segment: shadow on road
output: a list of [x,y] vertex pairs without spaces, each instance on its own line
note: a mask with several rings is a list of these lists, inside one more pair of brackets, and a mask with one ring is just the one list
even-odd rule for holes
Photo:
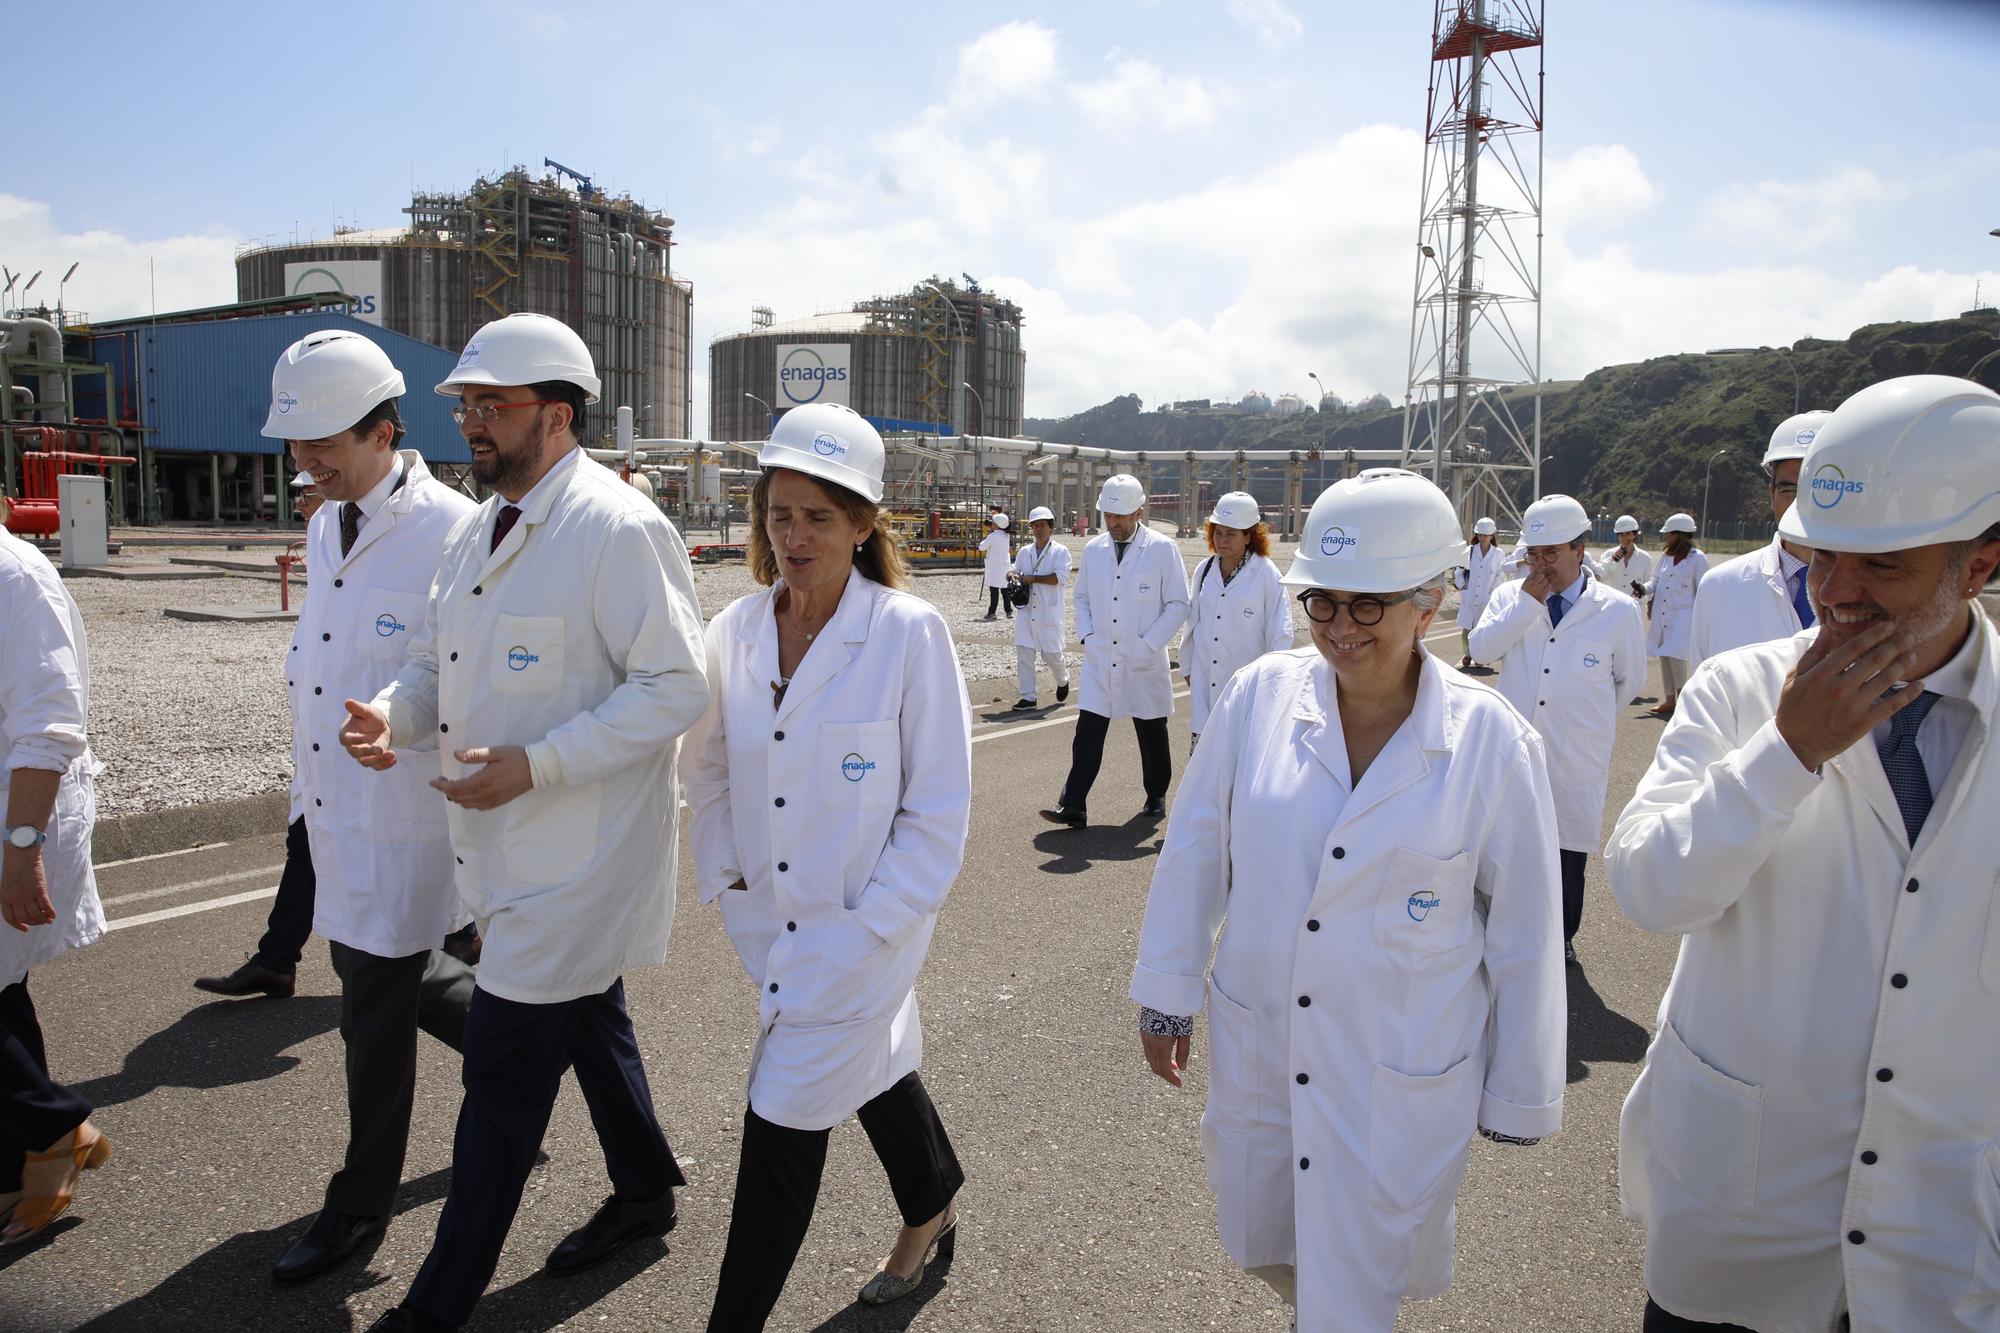
[[74,1090],[100,1108],[130,1102],[160,1087],[214,1089],[267,1079],[286,1072],[300,1063],[299,1057],[281,1053],[338,1027],[339,1001],[337,996],[309,996],[278,1000],[225,1000],[201,1005],[143,1041],[128,1054],[120,1072],[75,1085]]
[[810,1333],[903,1333],[925,1306],[940,1293],[953,1260],[941,1258],[932,1263],[922,1284],[908,1296],[888,1306],[872,1307],[855,1303],[815,1326]]
[[1566,968],[1568,999],[1568,1063],[1567,1082],[1574,1083],[1590,1077],[1589,1065],[1599,1062],[1618,1063],[1636,1063],[1644,1058],[1649,1042],[1648,1033],[1642,1025],[1607,1007],[1591,986],[1582,967]]
[[1167,825],[1165,819],[1135,818],[1118,825],[1092,824],[1080,829],[1052,826],[1033,837],[1033,847],[1052,858],[1037,866],[1040,871],[1057,874],[1081,874],[1102,863],[1139,860],[1156,855],[1162,843]]
[[986,711],[977,713],[976,720],[984,722],[1031,721],[1044,719],[1057,712],[1063,705],[1052,703],[1040,703],[1036,708],[1018,709],[1011,706],[996,706]]
[[663,1239],[651,1238],[628,1244],[606,1262],[577,1274],[556,1277],[540,1271],[507,1287],[491,1291],[482,1298],[468,1327],[474,1330],[507,1330],[511,1331],[550,1330],[565,1323],[672,1252]]

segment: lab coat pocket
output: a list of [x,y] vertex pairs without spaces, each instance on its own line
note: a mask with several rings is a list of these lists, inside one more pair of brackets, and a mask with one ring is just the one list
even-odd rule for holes
[[1990,901],[1979,974],[1982,982],[1989,991],[2000,993],[2000,879],[1996,879]]
[[1209,985],[1209,1026],[1207,1058],[1210,1064],[1210,1113],[1230,1123],[1248,1123],[1266,1119],[1258,1093],[1259,1036],[1254,1012],[1227,996],[1211,979]]
[[498,616],[489,674],[495,693],[507,695],[540,695],[554,691],[564,679],[566,630],[565,617],[527,617],[502,614]]
[[1643,1076],[1652,1083],[1645,1118],[1647,1138],[1657,1161],[1690,1193],[1735,1217],[1748,1217],[1755,1209],[1763,1089],[1730,1076],[1703,1060],[1687,1046],[1671,1023],[1663,1021]]
[[1445,952],[1459,947],[1468,941],[1473,920],[1472,897],[1474,866],[1469,851],[1442,860],[1411,849],[1398,848],[1387,860],[1378,897],[1373,933],[1376,943],[1387,948],[1422,953]]
[[1605,680],[1610,674],[1612,651],[1609,641],[1598,639],[1576,641],[1569,649],[1568,670],[1573,679],[1588,682]]
[[365,656],[399,663],[407,656],[408,647],[425,612],[427,599],[424,594],[371,587],[366,590],[360,617],[358,650]]
[[[1988,1145],[1973,1173],[1975,1226],[1977,1231],[1972,1300],[1975,1306],[1990,1313],[2000,1302],[2000,1141]],[[1979,1321],[1967,1320],[1971,1325]]]
[[837,810],[876,810],[896,807],[900,802],[901,788],[900,749],[900,721],[894,718],[878,722],[854,723],[821,723],[819,731],[819,788],[827,794],[830,806]]
[[594,858],[597,849],[601,783],[530,790],[508,805],[502,841],[507,877],[526,884],[553,885],[572,879]]
[[1371,1082],[1369,1132],[1370,1204],[1377,1209],[1394,1212],[1412,1211],[1427,1205],[1449,1186],[1455,1192],[1476,1126],[1480,1093],[1479,1067],[1466,1055],[1440,1074],[1415,1077],[1378,1064]]

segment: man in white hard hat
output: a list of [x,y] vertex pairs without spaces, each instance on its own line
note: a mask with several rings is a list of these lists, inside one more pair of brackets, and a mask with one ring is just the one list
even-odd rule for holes
[[[1694,609],[1689,659],[1690,672],[1707,658],[1736,647],[1792,635],[1815,624],[1806,585],[1810,550],[1778,533],[1767,546],[1720,563],[1704,574]],[[1773,521],[1780,521],[1795,502],[1802,458],[1831,412],[1816,410],[1789,417],[1773,431],[1763,460]]]
[[1086,544],[1074,599],[1077,631],[1085,653],[1078,722],[1072,748],[1072,765],[1056,806],[1040,812],[1051,822],[1079,828],[1087,822],[1086,802],[1099,770],[1111,718],[1132,717],[1139,744],[1145,799],[1140,818],[1163,818],[1172,765],[1168,726],[1174,692],[1168,648],[1189,610],[1187,576],[1175,542],[1152,531],[1144,520],[1146,494],[1140,480],[1122,473],[1105,480],[1097,502],[1107,530]]
[[1504,554],[1496,545],[1497,524],[1490,516],[1475,520],[1472,537],[1465,555],[1453,572],[1453,583],[1460,596],[1455,622],[1460,626],[1462,654],[1459,669],[1468,670],[1474,665],[1469,646],[1471,630],[1476,627],[1494,589],[1504,580],[1503,567]]
[[[403,377],[379,346],[359,332],[329,329],[288,346],[274,367],[265,437],[283,440],[327,507],[309,527],[306,594],[285,664],[293,723],[294,797],[304,833],[305,864],[295,873],[288,851],[286,880],[303,888],[313,928],[329,942],[332,966],[341,983],[341,1029],[346,1055],[348,1139],[344,1163],[329,1181],[320,1214],[273,1268],[279,1282],[300,1282],[325,1274],[386,1228],[400,1183],[414,1099],[419,1027],[455,1049],[461,1047],[473,972],[437,945],[462,920],[445,823],[445,803],[426,785],[440,770],[435,752],[409,753],[396,771],[376,779],[349,762],[334,743],[345,717],[344,698],[371,695],[396,677],[451,529],[475,507],[456,491],[432,478],[416,450],[401,449]],[[226,994],[236,976],[196,983]],[[292,991],[289,971],[276,994]]]
[[707,696],[701,626],[685,546],[655,505],[578,449],[578,422],[600,387],[588,350],[570,328],[544,315],[514,314],[480,328],[438,392],[453,398],[477,480],[498,492],[453,531],[403,672],[371,701],[350,701],[342,742],[365,767],[389,768],[406,747],[436,735],[449,750],[437,788],[446,795],[460,890],[486,937],[465,1035],[464,1088],[450,1185],[433,1247],[402,1303],[373,1326],[383,1330],[455,1328],[466,1320],[494,1271],[566,1070],[574,1068],[606,1158],[613,1193],[596,1214],[549,1255],[549,1269],[567,1273],[601,1261],[635,1238],[662,1234],[675,1224],[673,1188],[685,1182],[657,1118],[624,997],[622,972],[665,960],[677,876],[676,764],[679,738],[704,712]]
[[1616,590],[1642,598],[1653,568],[1653,558],[1639,546],[1640,525],[1633,515],[1623,514],[1615,519],[1613,529],[1617,545],[1600,556],[1597,562],[1606,582]]
[[1925,375],[1882,381],[1851,396],[1821,425],[1802,462],[1802,496],[1780,520],[1780,535],[1813,551],[1808,579],[1815,628],[1716,656],[1694,677],[1606,851],[1614,895],[1642,928],[1685,936],[1645,1067],[1623,1107],[1620,1176],[1625,1213],[1646,1226],[1647,1329],[1993,1330],[2000,1315],[2000,855],[2000,637],[1976,602],[2000,561],[2000,396],[1970,381]]
[[1015,710],[1038,708],[1037,653],[1056,681],[1056,703],[1065,702],[1070,692],[1070,675],[1063,651],[1066,591],[1071,579],[1072,559],[1067,547],[1053,541],[1054,515],[1046,506],[1037,506],[1028,515],[1033,540],[1022,547],[1010,572],[1010,585],[1028,587],[1029,598],[1015,624],[1019,694]]
[[1476,660],[1500,663],[1497,688],[1545,739],[1556,809],[1566,961],[1576,961],[1573,943],[1583,912],[1587,856],[1600,842],[1618,710],[1645,676],[1644,628],[1636,601],[1589,574],[1583,563],[1591,523],[1580,502],[1566,495],[1549,495],[1533,503],[1523,514],[1523,540],[1530,571],[1526,579],[1497,588],[1469,641]]
[[1707,555],[1695,545],[1696,523],[1691,514],[1677,511],[1662,523],[1663,548],[1648,586],[1650,618],[1647,627],[1647,654],[1659,660],[1663,696],[1648,713],[1661,718],[1672,716],[1680,689],[1689,675],[1694,611],[1700,586],[1708,569]]

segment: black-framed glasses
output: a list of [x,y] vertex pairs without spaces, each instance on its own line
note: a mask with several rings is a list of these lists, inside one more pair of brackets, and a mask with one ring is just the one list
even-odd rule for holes
[[507,402],[463,405],[449,409],[454,421],[462,426],[468,418],[489,423],[497,419],[501,412],[534,406],[559,405],[558,400],[532,400],[513,404]]
[[1359,595],[1344,601],[1321,589],[1308,589],[1296,597],[1309,619],[1317,623],[1331,623],[1343,607],[1356,625],[1366,627],[1378,624],[1389,606],[1411,600],[1416,593],[1409,591],[1391,596]]

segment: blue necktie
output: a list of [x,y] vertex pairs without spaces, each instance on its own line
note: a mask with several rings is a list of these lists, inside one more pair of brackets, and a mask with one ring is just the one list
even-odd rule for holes
[[1935,692],[1926,691],[1891,718],[1889,735],[1878,747],[1883,766],[1903,818],[1909,842],[1914,846],[1933,801],[1928,775],[1916,744],[1918,731],[1926,715],[1939,697]]
[[1792,603],[1798,616],[1802,628],[1812,628],[1816,622],[1807,592],[1806,583],[1806,569],[1802,567],[1793,577],[1795,581],[1793,586]]
[[1552,628],[1558,627],[1567,607],[1563,597],[1559,594],[1550,594],[1546,600],[1546,604],[1550,619]]

